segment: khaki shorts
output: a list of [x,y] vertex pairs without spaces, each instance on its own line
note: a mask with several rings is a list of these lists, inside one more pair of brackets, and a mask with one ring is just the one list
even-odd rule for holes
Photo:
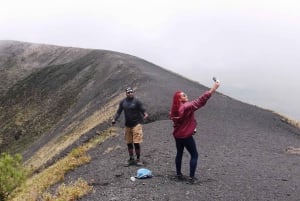
[[143,135],[142,126],[143,125],[139,124],[134,127],[130,128],[126,127],[125,130],[125,140],[127,144],[132,143],[142,143],[143,141]]

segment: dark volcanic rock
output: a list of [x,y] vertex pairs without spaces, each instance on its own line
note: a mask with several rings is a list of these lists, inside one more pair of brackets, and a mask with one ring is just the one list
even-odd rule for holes
[[[198,168],[196,174],[198,181],[193,185],[175,179],[175,146],[172,134],[172,124],[168,119],[168,112],[170,108],[173,94],[176,90],[182,90],[188,94],[190,99],[196,98],[208,88],[146,61],[130,55],[102,50],[91,50],[6,41],[0,41],[0,48],[0,129],[1,150],[24,151],[25,159],[29,158],[52,139],[60,136],[63,130],[73,123],[82,121],[114,98],[123,93],[125,87],[130,86],[136,88],[136,96],[143,101],[150,116],[144,127],[144,142],[142,146],[142,159],[146,168],[152,170],[154,177],[150,179],[131,181],[130,177],[135,175],[139,167],[134,166],[124,167],[124,162],[128,159],[123,133],[123,121],[119,122],[119,135],[109,139],[99,146],[89,152],[93,161],[65,175],[65,183],[74,181],[81,176],[94,186],[94,191],[80,200],[97,201],[120,200],[124,201],[141,200],[177,201],[182,200],[200,201],[217,200],[266,200],[295,201],[300,199],[300,155],[286,152],[288,147],[300,147],[300,130],[288,124],[279,116],[270,111],[235,100],[223,94],[217,93],[212,96],[206,106],[197,111],[198,132],[195,136],[199,154]],[[108,122],[99,124],[72,145],[74,147],[95,135],[95,130],[103,130],[109,126]],[[189,155],[185,152],[183,160],[183,174],[188,175]],[[69,147],[63,152],[67,152],[73,147]],[[110,148],[116,148],[109,152],[105,152]]]

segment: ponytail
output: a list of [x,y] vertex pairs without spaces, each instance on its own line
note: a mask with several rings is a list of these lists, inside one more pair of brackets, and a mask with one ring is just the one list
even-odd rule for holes
[[170,119],[174,119],[173,118],[178,116],[178,112],[181,102],[180,103],[181,93],[183,92],[179,91],[176,91],[173,97],[173,102],[170,113]]

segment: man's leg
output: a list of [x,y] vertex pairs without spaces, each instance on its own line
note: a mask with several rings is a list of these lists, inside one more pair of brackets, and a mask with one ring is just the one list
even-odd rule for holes
[[130,143],[128,144],[127,144],[129,156],[131,158],[128,160],[134,160],[133,151],[133,145],[134,144]]
[[140,149],[140,144],[138,143],[134,143],[135,152],[136,154],[137,160],[140,160],[140,154],[141,150]]
[[126,127],[125,130],[125,142],[126,140],[129,155],[129,159],[127,165],[133,165],[135,163],[134,158],[134,153],[133,149],[134,149],[133,145],[133,141],[132,128],[130,128]]
[[132,133],[133,131],[133,139],[135,151],[137,159],[137,165],[142,166],[140,165],[144,165],[143,164],[140,159],[141,149],[141,145],[139,144],[143,142],[143,135],[142,126],[143,125],[139,124],[134,127]]

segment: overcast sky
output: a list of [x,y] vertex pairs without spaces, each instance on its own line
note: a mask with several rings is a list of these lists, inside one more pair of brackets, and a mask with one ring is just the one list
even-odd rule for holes
[[300,86],[298,78],[300,74],[300,0],[294,0],[146,0],[21,0],[0,0],[0,40],[15,40],[38,43],[87,48],[112,50],[129,54],[145,59],[162,67],[173,71],[207,86],[212,84],[211,76],[216,76],[222,81],[220,92],[242,101],[276,111],[300,121]]

